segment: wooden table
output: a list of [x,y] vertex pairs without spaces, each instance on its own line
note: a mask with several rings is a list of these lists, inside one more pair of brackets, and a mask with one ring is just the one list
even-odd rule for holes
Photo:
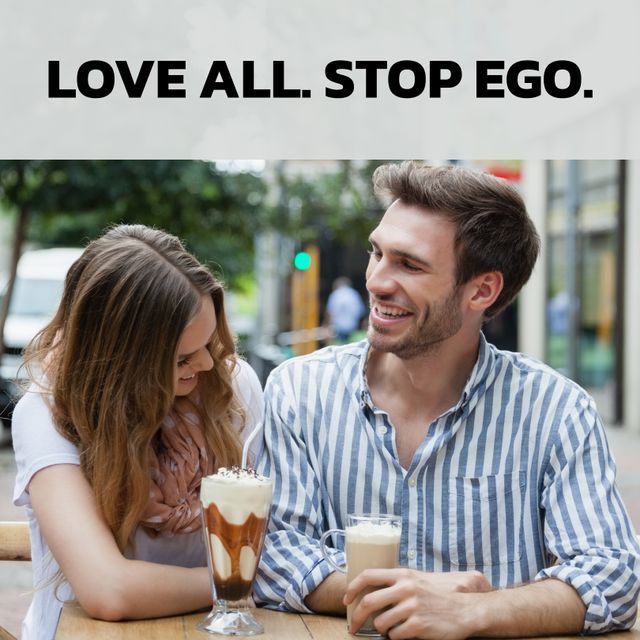
[[[206,612],[163,618],[138,621],[116,622],[106,622],[94,620],[88,617],[77,604],[69,603],[64,606],[56,635],[56,640],[83,640],[87,639],[122,640],[144,639],[165,640],[205,640],[220,637],[197,630],[195,625],[206,616]],[[355,640],[347,631],[345,619],[318,615],[305,615],[277,612],[264,609],[255,609],[255,616],[264,626],[266,632],[255,640]],[[596,638],[614,640],[640,640],[640,620],[629,633],[603,635]],[[569,636],[558,640],[578,640],[578,636]]]
[[[90,619],[77,603],[66,603],[63,609],[55,638],[59,640],[85,640],[89,638],[99,640],[130,640],[147,638],[157,640],[210,640],[223,637],[199,631],[195,625],[206,617],[207,611],[179,616],[137,621],[115,622],[107,622]],[[263,640],[355,640],[347,631],[345,618],[278,612],[264,609],[254,609],[254,615],[264,625],[265,633],[255,638]]]

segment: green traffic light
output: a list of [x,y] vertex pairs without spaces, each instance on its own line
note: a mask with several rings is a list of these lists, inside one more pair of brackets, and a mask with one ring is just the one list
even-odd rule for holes
[[307,270],[311,264],[311,258],[310,254],[305,251],[301,251],[295,254],[294,261],[294,265],[296,269],[303,271]]

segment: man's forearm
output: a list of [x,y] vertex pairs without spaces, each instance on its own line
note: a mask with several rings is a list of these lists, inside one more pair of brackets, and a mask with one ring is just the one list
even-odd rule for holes
[[488,637],[519,637],[553,635],[567,635],[579,633],[583,630],[586,607],[577,592],[569,585],[557,579],[549,579],[519,587],[478,594],[467,594],[476,600],[477,621],[472,635]]
[[342,601],[346,590],[346,578],[342,573],[334,572],[327,577],[318,587],[305,598],[305,603],[308,608],[317,613],[324,613],[344,615],[346,610],[345,606]]

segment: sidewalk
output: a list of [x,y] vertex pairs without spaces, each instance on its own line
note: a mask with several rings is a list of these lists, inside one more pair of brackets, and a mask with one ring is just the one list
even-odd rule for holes
[[[611,448],[618,467],[617,483],[627,507],[636,530],[640,532],[640,467],[637,462],[640,458],[640,434],[631,434],[620,429],[608,428],[607,432]],[[31,572],[30,563],[0,562],[0,624],[15,635],[19,635],[20,623],[28,607],[31,597]],[[24,509],[12,506],[12,498],[15,469],[12,449],[2,448],[0,452],[0,520],[25,520]]]

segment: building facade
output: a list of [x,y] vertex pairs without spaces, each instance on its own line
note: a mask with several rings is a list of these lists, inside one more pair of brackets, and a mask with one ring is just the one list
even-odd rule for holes
[[578,382],[591,393],[605,422],[624,426],[628,430],[640,433],[640,404],[637,397],[640,386],[640,341],[637,334],[637,314],[640,310],[640,280],[637,276],[640,265],[640,163],[636,161],[604,160],[583,160],[579,161],[523,161],[522,190],[529,210],[543,239],[542,254],[531,280],[520,295],[518,325],[519,349],[545,361]]

